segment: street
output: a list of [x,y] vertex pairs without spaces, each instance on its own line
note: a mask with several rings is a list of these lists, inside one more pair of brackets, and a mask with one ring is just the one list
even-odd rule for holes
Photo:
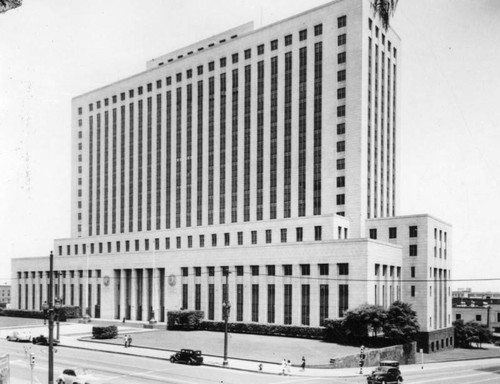
[[[100,379],[99,383],[121,383],[125,384],[170,383],[185,384],[208,383],[236,383],[240,384],[265,383],[315,383],[319,384],[358,383],[366,383],[365,375],[370,372],[370,368],[364,368],[364,375],[349,377],[326,377],[328,370],[323,377],[299,377],[274,375],[220,368],[201,366],[197,367],[173,364],[166,360],[154,359],[61,347],[57,347],[55,355],[54,380],[63,369],[70,367],[87,367]],[[429,364],[422,369],[418,366],[405,366],[401,368],[405,383],[421,384],[432,383],[497,383],[500,379],[500,358],[467,361]],[[30,370],[25,348],[35,353],[36,361],[33,373],[33,384],[47,384],[47,347],[37,346],[27,343],[17,343],[0,340],[0,351],[10,354],[11,368],[11,382],[17,384],[30,383]]]

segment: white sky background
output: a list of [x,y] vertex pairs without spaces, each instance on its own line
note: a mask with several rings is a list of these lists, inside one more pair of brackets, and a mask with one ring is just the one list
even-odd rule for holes
[[[325,3],[325,0],[246,0],[105,0],[25,0],[21,7],[0,15],[0,282],[10,282],[10,258],[48,255],[53,246],[53,239],[69,237],[70,215],[70,98],[145,70],[145,61],[249,21],[260,27]],[[500,0],[400,0],[391,24],[402,39],[402,71],[398,78],[402,83],[401,123],[400,214],[428,213],[453,225],[453,279],[500,278],[500,258],[498,254],[500,232]],[[500,281],[458,282],[453,286],[500,291]]]

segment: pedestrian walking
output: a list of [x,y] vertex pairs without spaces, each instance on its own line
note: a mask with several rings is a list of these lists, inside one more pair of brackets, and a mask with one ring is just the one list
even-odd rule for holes
[[124,347],[127,348],[128,348],[128,336],[126,333],[124,336]]
[[291,362],[292,361],[288,360],[286,366],[287,375],[291,375]]
[[132,339],[132,338],[129,334],[128,336],[128,347],[131,347]]
[[286,359],[283,359],[282,364],[282,373],[280,374],[286,375],[287,364]]
[[304,371],[305,371],[306,361],[304,356],[302,357],[301,370]]

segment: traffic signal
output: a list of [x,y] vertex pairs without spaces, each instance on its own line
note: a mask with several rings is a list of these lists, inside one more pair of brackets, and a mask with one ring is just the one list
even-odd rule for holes
[[30,365],[33,366],[35,365],[35,355],[34,353],[30,353]]

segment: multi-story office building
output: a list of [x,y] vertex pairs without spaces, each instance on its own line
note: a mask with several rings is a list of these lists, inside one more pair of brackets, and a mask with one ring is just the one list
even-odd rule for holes
[[[230,320],[318,326],[327,318],[342,317],[346,310],[367,302],[387,306],[396,299],[409,300],[418,311],[423,330],[431,343],[435,334],[444,345],[451,344],[450,299],[447,289],[450,276],[449,226],[428,216],[398,217],[400,39],[392,29],[383,29],[368,0],[339,0],[257,30],[246,24],[148,62],[146,71],[75,98],[72,107],[72,195],[71,238],[55,240],[56,269],[60,272],[56,292],[68,303],[88,308],[92,316],[146,320],[153,314],[162,322],[168,309],[202,309],[209,320],[221,320],[223,296],[227,294],[233,306]],[[17,306],[38,309],[47,295],[47,259],[17,259],[13,265]],[[433,229],[448,236],[440,258],[431,252]],[[223,270],[231,272],[226,286]],[[390,234],[394,227],[399,231],[395,237]],[[415,274],[419,282],[409,283]]]
[[0,304],[6,304],[4,305],[10,304],[11,300],[11,286],[6,284],[4,285],[0,285]]

